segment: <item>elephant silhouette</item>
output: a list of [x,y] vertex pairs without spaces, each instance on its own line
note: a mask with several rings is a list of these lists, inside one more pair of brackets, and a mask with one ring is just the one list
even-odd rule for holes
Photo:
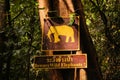
[[50,26],[49,31],[48,29],[47,37],[49,38],[50,42],[52,42],[51,35],[52,33],[54,37],[54,43],[56,43],[60,41],[59,35],[60,36],[65,36],[66,38],[65,42],[69,42],[70,37],[71,38],[71,42],[75,42],[74,35],[74,31],[72,27],[67,25],[62,25],[58,26]]

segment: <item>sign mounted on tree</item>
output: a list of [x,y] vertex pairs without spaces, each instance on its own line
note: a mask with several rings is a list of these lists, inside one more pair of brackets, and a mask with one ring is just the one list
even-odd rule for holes
[[44,26],[42,30],[43,34],[42,35],[42,50],[52,50],[56,51],[69,50],[79,50],[79,17],[75,17],[73,24],[70,24],[70,18],[63,18],[60,17],[56,18],[48,18],[44,19]]

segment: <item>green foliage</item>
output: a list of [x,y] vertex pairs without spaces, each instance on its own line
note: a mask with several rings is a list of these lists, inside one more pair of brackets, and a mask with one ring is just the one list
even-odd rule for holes
[[69,16],[70,20],[68,25],[72,26],[72,25],[74,22],[76,14],[75,13],[71,13]]
[[[2,70],[0,74],[0,78],[2,75],[3,79],[6,77],[6,71],[7,67],[6,67],[8,59],[10,55],[10,53],[12,53],[10,65],[10,80],[25,80],[28,78],[28,74],[29,72],[29,76],[30,80],[39,80],[37,79],[46,80],[50,80],[46,76],[48,73],[48,71],[39,69],[40,70],[33,69],[31,65],[30,64],[30,59],[33,57],[31,56],[41,54],[40,47],[41,49],[41,42],[40,44],[41,38],[41,32],[39,24],[38,8],[38,4],[36,1],[32,0],[10,0],[10,4],[11,22],[11,26],[8,25],[8,21],[7,19],[6,24],[0,32],[0,37],[2,33],[3,41],[2,47],[0,44],[0,62],[1,60],[0,66],[2,66]],[[118,80],[120,77],[120,70],[119,68],[120,64],[120,56],[119,51],[120,53],[120,46],[119,48],[120,42],[120,4],[119,0],[92,0],[95,4],[94,6],[90,0],[82,0],[84,8],[85,17],[86,19],[86,23],[90,32],[91,36],[97,51],[98,59],[100,65],[104,80],[108,79],[109,80]],[[107,34],[109,33],[113,42],[110,41],[105,34],[105,26],[101,17],[99,13],[100,9],[105,15],[108,21],[107,26]],[[72,25],[74,21],[75,17],[75,13],[71,13],[73,14],[70,14],[70,21],[69,25]],[[41,11],[45,8],[40,8]],[[28,67],[30,68],[28,72],[28,68]]]
[[[119,58],[120,60],[120,53],[119,55],[120,49],[120,34],[119,29],[120,31],[120,15],[119,17],[120,9],[120,4],[119,0],[94,0],[86,1],[88,0],[83,0],[84,10],[86,19],[86,23],[90,32],[92,39],[96,48],[97,53],[98,57],[98,60],[100,65],[104,80],[119,80],[120,78],[120,71],[119,67],[120,63],[118,59]],[[105,25],[99,12],[100,11],[102,11],[107,19],[107,24]],[[106,34],[109,34],[109,36],[106,36]],[[113,67],[116,66],[115,68]]]
[[[36,77],[30,65],[29,66],[30,61],[29,60],[33,55],[41,53],[40,52],[40,48],[41,34],[39,20],[37,4],[38,3],[33,0],[11,0],[10,2],[10,6],[11,26],[7,25],[6,27],[3,27],[4,35],[5,38],[6,36],[6,40],[4,42],[6,51],[2,52],[2,56],[4,56],[3,64],[6,64],[5,60],[6,61],[7,61],[9,53],[11,52],[12,53],[10,65],[10,74],[9,79],[12,80],[26,80],[28,77],[29,76],[30,80],[34,80]],[[0,73],[0,77],[2,75],[5,75],[5,70],[8,68],[5,66],[3,66],[3,70],[1,75]],[[28,71],[28,67],[30,67],[30,68],[29,72]],[[29,75],[27,75],[28,73],[29,73]]]

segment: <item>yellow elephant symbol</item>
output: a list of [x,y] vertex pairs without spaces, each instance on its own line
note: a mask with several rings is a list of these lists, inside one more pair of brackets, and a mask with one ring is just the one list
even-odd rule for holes
[[66,25],[63,25],[59,26],[50,26],[50,30],[49,28],[47,35],[51,43],[52,41],[51,36],[49,35],[53,34],[54,36],[54,43],[56,43],[60,41],[60,40],[59,36],[62,35],[60,36],[65,36],[66,37],[66,41],[64,42],[69,42],[70,37],[71,38],[71,42],[75,42],[74,35],[74,31],[72,27]]

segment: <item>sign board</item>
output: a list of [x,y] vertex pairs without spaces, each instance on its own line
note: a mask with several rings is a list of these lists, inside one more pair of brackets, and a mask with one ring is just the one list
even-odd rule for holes
[[45,56],[46,55],[42,56],[35,56],[34,59],[33,63],[34,63],[33,67],[36,68],[40,68],[55,69],[70,68],[87,68],[87,55],[85,54],[81,54],[79,55],[59,55]]
[[44,19],[44,26],[42,30],[42,50],[47,50],[60,51],[71,50],[69,51],[73,50],[77,50],[81,49],[79,47],[79,41],[80,43],[79,38],[79,32],[80,34],[79,29],[79,17],[76,17],[72,25],[69,25],[70,21],[70,18],[48,18]]

